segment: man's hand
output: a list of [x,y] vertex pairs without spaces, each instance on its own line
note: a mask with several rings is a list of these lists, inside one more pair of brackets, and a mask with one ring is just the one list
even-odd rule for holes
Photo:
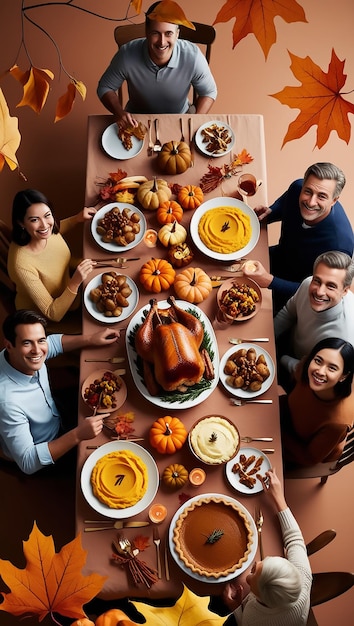
[[269,287],[273,279],[273,275],[266,271],[264,267],[258,260],[253,261],[254,266],[250,272],[247,268],[247,264],[245,263],[242,268],[243,274],[248,277],[255,280],[259,286],[264,288]]
[[92,439],[93,438],[100,434],[103,428],[103,418],[108,416],[110,414],[97,414],[94,416],[88,417],[83,420],[77,427],[77,436],[80,441]]
[[132,126],[136,127],[138,126],[138,122],[129,112],[125,111],[124,110],[122,115],[116,118],[116,120],[117,126],[123,129],[128,128],[126,127]]
[[93,346],[97,346],[99,347],[109,345],[114,343],[118,341],[120,337],[120,330],[115,330],[111,328],[106,328],[95,333],[88,337],[88,341],[89,345]]
[[271,213],[271,209],[270,208],[265,206],[260,205],[256,207],[255,206],[254,210],[260,222],[266,219],[267,216]]

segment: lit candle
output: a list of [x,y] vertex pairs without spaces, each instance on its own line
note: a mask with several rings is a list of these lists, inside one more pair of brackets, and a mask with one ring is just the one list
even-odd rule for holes
[[157,503],[151,506],[148,513],[150,521],[157,524],[163,522],[166,517],[167,513],[167,510],[165,506],[161,504]]
[[144,243],[149,247],[155,247],[157,242],[157,233],[156,231],[152,229],[148,229],[145,233],[144,238]]
[[196,487],[197,487],[203,484],[206,478],[206,474],[204,470],[201,468],[195,468],[190,471],[189,476],[189,480],[192,485]]

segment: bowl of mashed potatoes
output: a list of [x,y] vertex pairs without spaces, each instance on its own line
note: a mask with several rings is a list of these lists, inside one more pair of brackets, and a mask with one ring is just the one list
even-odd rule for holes
[[189,433],[188,440],[191,451],[198,460],[208,465],[218,465],[225,464],[236,455],[240,447],[240,436],[237,428],[230,419],[220,415],[208,415],[196,421]]

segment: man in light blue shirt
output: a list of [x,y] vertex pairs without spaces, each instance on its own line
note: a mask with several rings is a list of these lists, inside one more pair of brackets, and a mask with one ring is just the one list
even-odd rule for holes
[[[217,88],[206,59],[196,44],[186,40],[179,39],[179,24],[190,24],[190,28],[196,28],[187,20],[179,20],[182,10],[177,4],[176,19],[169,22],[156,19],[159,14],[163,15],[164,0],[152,4],[146,14],[146,38],[133,40],[120,48],[99,81],[97,93],[104,106],[113,114],[118,126],[138,125],[132,113],[188,113],[190,104],[187,97],[192,84],[198,95],[194,113],[208,113],[217,95]],[[121,106],[116,92],[126,80],[130,97],[125,111]]]
[[4,344],[5,348],[0,354],[0,446],[3,458],[15,461],[24,473],[31,474],[46,466],[53,464],[81,441],[97,436],[103,428],[103,415],[92,416],[67,432],[62,433],[59,412],[51,393],[45,361],[67,351],[79,349],[85,345],[100,346],[111,344],[119,339],[119,332],[107,328],[90,336],[53,334],[46,337],[46,319],[34,311],[20,310],[6,318],[3,325]]

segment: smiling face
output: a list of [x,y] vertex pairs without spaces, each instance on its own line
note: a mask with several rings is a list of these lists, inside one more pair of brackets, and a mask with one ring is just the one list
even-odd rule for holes
[[146,31],[146,35],[149,53],[151,59],[157,66],[163,66],[167,64],[171,57],[174,47],[179,35],[179,27],[175,24],[164,22],[157,22],[151,20]]
[[308,370],[309,386],[316,394],[324,399],[330,399],[335,397],[334,387],[339,382],[343,382],[347,376],[343,374],[344,366],[344,362],[339,350],[324,348],[315,354],[309,365]]
[[305,224],[312,226],[317,224],[329,215],[332,207],[338,199],[334,197],[336,184],[336,180],[328,179],[321,180],[311,174],[303,184],[299,199],[299,204],[301,215]]
[[45,245],[46,240],[50,237],[53,231],[54,223],[54,217],[49,207],[43,203],[34,203],[28,207],[24,219],[20,224],[28,233],[31,239],[31,244],[38,245]]
[[5,340],[5,347],[7,351],[9,362],[13,368],[25,374],[30,376],[41,368],[44,362],[48,352],[48,347],[46,335],[43,326],[39,323],[33,324],[20,324],[16,326],[16,339],[14,347],[9,340]]
[[315,269],[309,287],[309,296],[311,308],[317,312],[323,311],[333,307],[339,303],[344,296],[348,291],[350,286],[344,287],[344,283],[346,272],[346,270],[342,269],[331,268],[323,263],[319,263]]

